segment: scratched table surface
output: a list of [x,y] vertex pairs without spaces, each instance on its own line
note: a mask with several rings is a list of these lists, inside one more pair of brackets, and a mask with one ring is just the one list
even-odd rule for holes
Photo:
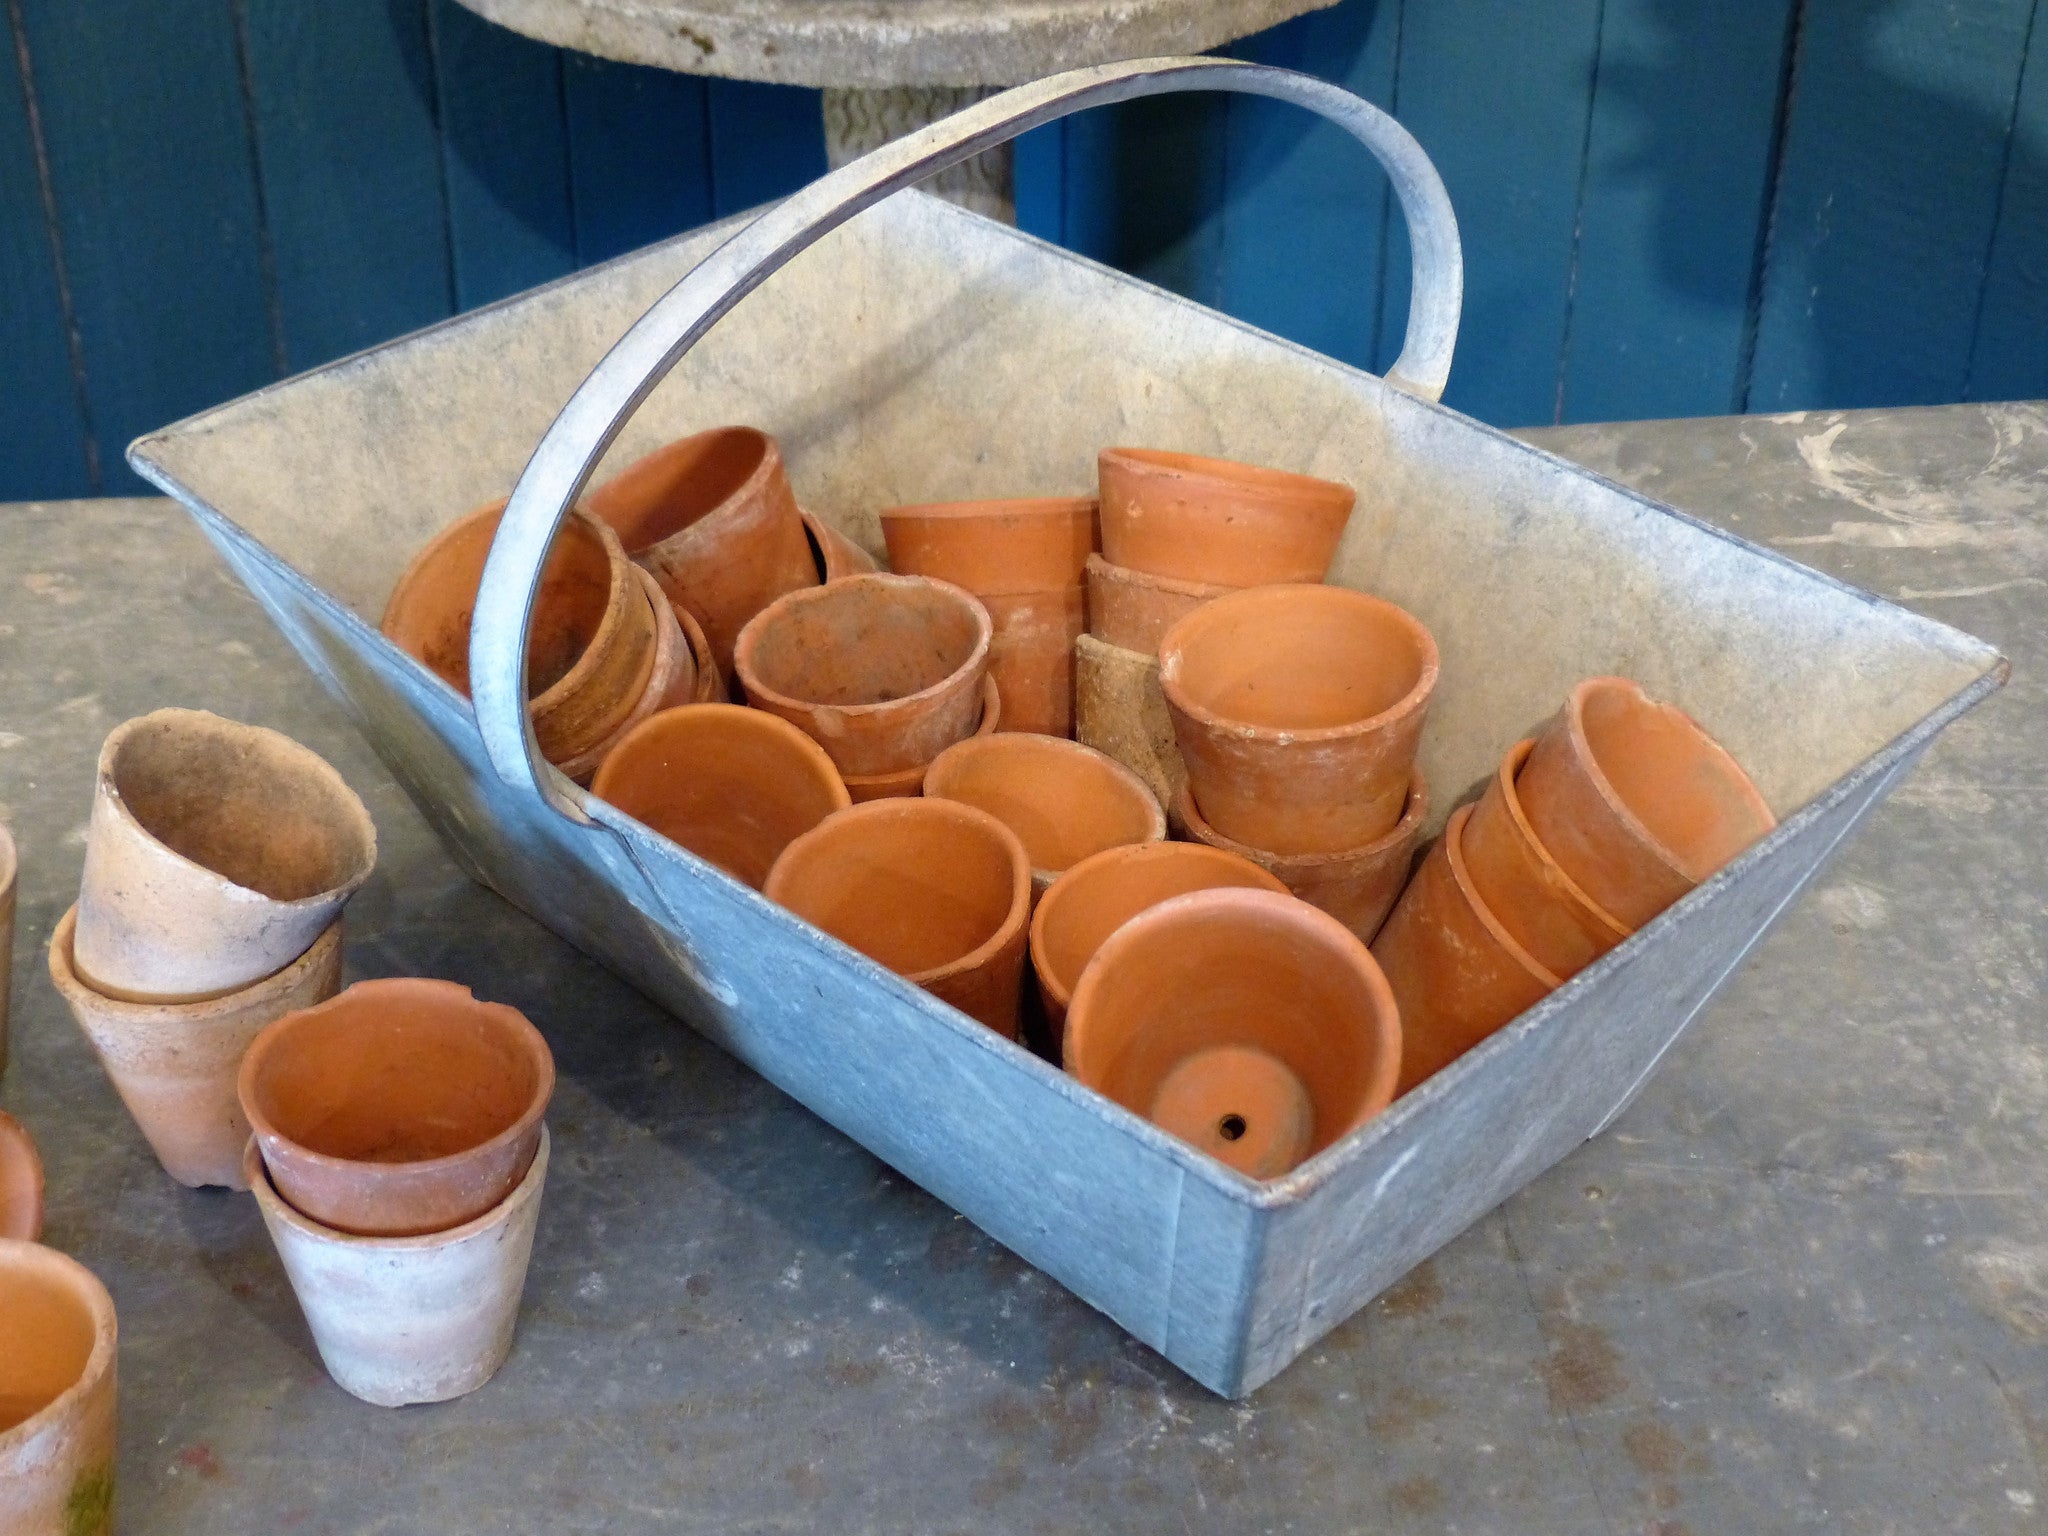
[[[121,1318],[119,1524],[128,1533],[638,1531],[1412,1533],[2038,1532],[2048,1520],[2048,1039],[2048,406],[2030,405],[1582,427],[1529,434],[1547,446],[1757,540],[1993,640],[2015,664],[2009,689],[1955,727],[1726,987],[1619,1124],[1464,1234],[1246,1403],[1222,1401],[459,872],[408,801],[171,503],[120,501],[0,507],[0,806],[22,845],[12,1061],[0,1101],[34,1130],[49,1162],[48,1241],[86,1261],[110,1286]],[[360,1405],[328,1381],[249,1197],[178,1189],[159,1171],[50,987],[40,950],[76,888],[96,749],[114,723],[162,704],[200,706],[283,729],[330,757],[367,801],[380,828],[381,865],[349,910],[348,973],[445,975],[526,1010],[558,1053],[555,1153],[515,1352],[494,1381],[461,1402],[395,1411]]]

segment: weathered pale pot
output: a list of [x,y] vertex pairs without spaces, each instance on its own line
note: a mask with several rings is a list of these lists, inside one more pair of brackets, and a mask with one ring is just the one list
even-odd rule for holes
[[13,1117],[0,1110],[0,1238],[34,1241],[41,1236],[44,1208],[44,1171],[35,1143],[26,1128]]
[[989,668],[1002,696],[1005,729],[1065,737],[1073,735],[1075,706],[1074,642],[1085,630],[1085,594],[1080,586],[1051,591],[986,596],[981,599],[994,625]]
[[1170,805],[1186,778],[1186,770],[1175,739],[1171,716],[1159,683],[1159,663],[1154,656],[1113,646],[1084,633],[1075,642],[1076,739],[1109,755],[1140,776],[1162,805]]
[[1274,1178],[1325,1149],[1386,1107],[1394,1095],[1402,1046],[1394,998],[1367,948],[1336,920],[1291,896],[1252,888],[1210,888],[1172,898],[1132,917],[1103,941],[1082,973],[1068,1012],[1063,1049],[1065,1067],[1077,1079],[1252,1178]]
[[12,944],[15,921],[18,862],[17,850],[9,828],[0,822],[0,1076],[4,1076],[8,1061],[9,1041],[9,1001],[11,993]]
[[1356,498],[1348,486],[1303,475],[1221,459],[1144,448],[1106,448],[1098,454],[1102,554],[1116,565],[1185,581],[1234,587],[1276,583],[1311,583],[1323,581]]
[[1399,822],[1406,802],[1417,746],[1439,670],[1436,645],[1425,626],[1394,604],[1343,587],[1287,584],[1238,592],[1206,603],[1179,621],[1160,643],[1160,680],[1195,803],[1211,827],[1240,842],[1276,854],[1335,853],[1373,844]]
[[117,1409],[117,1326],[113,1302],[98,1278],[70,1257],[36,1243],[0,1238],[0,1532],[10,1536],[110,1536],[115,1480]]
[[549,1157],[549,1139],[543,1126],[534,1154],[512,1191],[475,1219],[447,1230],[410,1237],[364,1237],[317,1223],[280,1196],[253,1139],[245,1153],[246,1175],[324,1364],[336,1384],[365,1402],[392,1407],[454,1399],[483,1386],[510,1355],[539,1212]]
[[318,1223],[362,1236],[401,1237],[439,1232],[472,1220],[499,1203],[522,1178],[534,1156],[555,1078],[552,1055],[540,1034],[517,1008],[476,1000],[467,987],[443,980],[408,977],[358,982],[330,1001],[281,1018],[256,1038],[243,1058],[238,1085],[242,1105],[278,1194]]
[[1106,644],[1156,657],[1160,641],[1172,626],[1203,603],[1239,589],[1160,576],[1113,564],[1098,554],[1090,556],[1085,569],[1087,632]]
[[579,784],[587,786],[605,759],[633,729],[660,710],[697,701],[700,693],[697,659],[679,615],[687,612],[674,607],[649,574],[635,566],[635,572],[646,593],[655,618],[656,642],[653,665],[639,699],[611,734],[585,752],[558,764],[560,771]]
[[864,548],[824,520],[804,510],[801,515],[821,581],[834,581],[849,576],[875,572],[879,567],[874,557]]
[[884,510],[879,517],[893,570],[945,580],[983,597],[1052,592],[1080,586],[1085,561],[1098,546],[1096,501],[1093,497],[1005,499],[901,506]]
[[[856,804],[878,799],[921,796],[928,764],[917,764],[908,768],[876,775],[841,775],[852,800]],[[1002,728],[1002,715],[1000,694],[993,676],[986,676],[983,683],[982,710],[973,737],[985,737]]]

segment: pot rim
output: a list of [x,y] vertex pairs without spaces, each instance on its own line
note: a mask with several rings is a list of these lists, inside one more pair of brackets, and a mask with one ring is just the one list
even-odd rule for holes
[[1232,593],[1250,589],[1223,584],[1208,583],[1151,573],[1115,563],[1098,552],[1089,554],[1084,567],[1084,580],[1098,579],[1108,584],[1169,592],[1174,595],[1209,600]]
[[[913,786],[921,795],[923,776],[930,766],[930,762],[880,774],[841,776],[850,793],[856,786],[865,789],[887,789],[898,786]],[[982,692],[982,711],[975,729],[966,740],[992,735],[1000,730],[1000,694],[993,672],[985,674]]]
[[[1102,751],[1075,740],[1037,732],[1015,731],[968,736],[942,750],[926,767],[923,779],[923,797],[972,804],[932,789],[932,778],[951,757],[957,762],[991,755],[1027,758],[1033,755],[1066,757],[1098,771],[1146,811],[1148,836],[1137,843],[1113,844],[1109,852],[1118,847],[1141,846],[1164,841],[1168,834],[1165,812],[1148,786],[1128,767]],[[1059,870],[1032,864],[1033,876],[1056,877],[1097,854],[1090,854]]]
[[1341,499],[1347,516],[1356,500],[1356,489],[1344,483],[1302,473],[1225,458],[1164,449],[1114,445],[1098,451],[1098,472],[1112,464],[1126,472],[1172,480],[1202,480],[1226,483],[1238,494],[1267,501],[1309,500],[1334,504]]
[[1555,975],[1514,939],[1486,905],[1471,881],[1462,854],[1462,833],[1475,807],[1468,803],[1453,811],[1443,833],[1448,863],[1458,890],[1490,935],[1528,975],[1553,991],[1564,984],[1565,979]]
[[1094,494],[1066,497],[1033,496],[1009,498],[990,498],[895,505],[877,512],[878,519],[888,522],[909,522],[921,520],[952,522],[1001,517],[1041,519],[1050,522],[1075,518],[1085,512],[1094,514],[1100,503]]
[[185,1001],[138,1001],[110,996],[90,986],[76,970],[72,951],[78,905],[75,901],[58,920],[46,949],[51,980],[68,1005],[86,1007],[119,1025],[172,1024],[199,1026],[264,1003],[273,996],[290,990],[341,946],[344,918],[339,913],[307,950],[280,970],[238,989]]
[[695,689],[696,657],[678,619],[678,611],[645,568],[633,566],[652,611],[655,638],[648,673],[623,720],[610,734],[576,755],[553,764],[564,775],[580,783],[591,778],[629,733],[659,710],[634,718],[641,705],[669,690],[663,684],[665,669],[670,687],[686,661],[692,669],[692,693]]
[[838,792],[838,809],[845,809],[850,802],[844,781],[830,757],[816,741],[793,723],[770,712],[728,702],[706,701],[671,706],[654,712],[628,730],[612,748],[598,768],[589,792],[612,805],[604,790],[613,764],[641,738],[653,736],[674,727],[687,710],[690,721],[717,721],[725,728],[764,733],[783,745],[794,746],[809,768],[818,771],[826,782]]
[[1585,912],[1613,936],[1617,944],[1635,931],[1625,925],[1589,894],[1557,863],[1529,823],[1515,787],[1515,778],[1534,749],[1535,737],[1519,741],[1503,758],[1496,771],[1504,803],[1518,834],[1539,856],[1570,902]]
[[1176,794],[1173,810],[1199,843],[1246,859],[1275,874],[1281,870],[1304,873],[1322,871],[1381,857],[1403,842],[1414,840],[1429,810],[1428,786],[1419,766],[1411,766],[1408,794],[1402,815],[1393,828],[1372,842],[1352,849],[1316,854],[1278,854],[1256,849],[1219,832],[1200,814],[1190,783],[1183,783]]
[[[773,434],[752,425],[733,423],[715,426],[668,441],[637,458],[603,482],[590,488],[586,495],[596,495],[644,463],[690,443],[721,436],[743,436],[757,440],[763,450],[751,470],[729,494],[678,529],[631,550],[624,550],[623,541],[612,531],[629,563],[655,552],[686,555],[698,551],[698,546],[712,541],[721,530],[714,528],[698,537],[693,537],[738,505],[757,499],[772,477],[784,472],[779,443]],[[604,517],[591,513],[592,520],[610,530],[610,525]]]
[[30,1174],[34,1205],[34,1220],[27,1241],[38,1241],[42,1229],[47,1188],[46,1173],[36,1142],[26,1126],[19,1119],[0,1109],[0,1157],[4,1157],[5,1149],[11,1147],[17,1150]]
[[84,1301],[92,1317],[93,1345],[77,1377],[48,1403],[20,1423],[0,1433],[0,1459],[6,1458],[67,1414],[113,1370],[118,1337],[118,1321],[113,1301],[103,1282],[92,1271],[73,1257],[38,1242],[0,1237],[0,1268],[24,1268],[58,1276]]

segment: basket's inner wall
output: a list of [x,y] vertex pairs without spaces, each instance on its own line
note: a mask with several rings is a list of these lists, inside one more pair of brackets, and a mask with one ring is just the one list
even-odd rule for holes
[[[1360,500],[1332,577],[1403,603],[1436,633],[1444,668],[1422,754],[1437,818],[1584,675],[1619,672],[1689,709],[1742,760],[1782,816],[1995,664],[1991,649],[1669,515],[1639,498],[1360,374],[920,196],[899,196],[824,239],[737,307],[654,394],[597,471],[600,478],[671,437],[724,422],[751,422],[779,435],[804,504],[879,551],[875,512],[898,502],[1092,490],[1096,449],[1114,443],[1183,448],[1311,472],[1352,483]],[[715,230],[686,237],[238,403],[145,447],[145,454],[371,623],[412,551],[446,521],[509,490],[549,420],[618,334],[724,236]]]

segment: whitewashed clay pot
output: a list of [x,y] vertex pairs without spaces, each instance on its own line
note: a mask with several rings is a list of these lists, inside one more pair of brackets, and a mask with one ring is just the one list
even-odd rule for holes
[[8,1536],[107,1536],[112,1528],[117,1416],[117,1324],[112,1300],[99,1280],[72,1258],[35,1243],[0,1238],[0,1532]]

